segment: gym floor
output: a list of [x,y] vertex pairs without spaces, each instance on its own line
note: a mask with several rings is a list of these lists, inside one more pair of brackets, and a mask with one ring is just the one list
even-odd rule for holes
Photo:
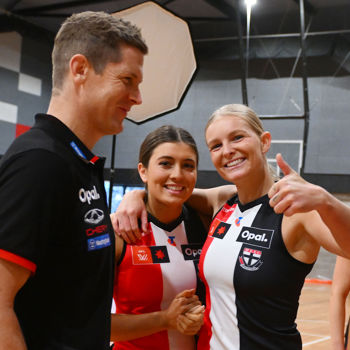
[[[330,350],[331,348],[329,325],[329,303],[331,283],[336,256],[333,255],[321,248],[318,259],[313,269],[310,273],[305,283],[301,294],[299,311],[296,322],[302,337],[303,343],[303,349],[308,350]],[[333,194],[346,204],[350,206],[350,195],[346,194]]]

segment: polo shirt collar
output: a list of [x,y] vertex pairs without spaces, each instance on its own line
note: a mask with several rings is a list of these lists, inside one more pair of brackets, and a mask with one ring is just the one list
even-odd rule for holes
[[100,163],[104,164],[105,158],[101,158],[93,154],[75,134],[62,122],[57,118],[51,115],[39,113],[35,117],[35,123],[34,127],[37,127],[43,129],[50,134],[56,139],[59,139],[63,144],[69,148],[84,162],[96,165]]

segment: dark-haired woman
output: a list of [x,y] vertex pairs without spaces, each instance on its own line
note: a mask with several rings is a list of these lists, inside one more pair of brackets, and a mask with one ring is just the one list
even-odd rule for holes
[[134,243],[127,244],[118,237],[116,245],[117,265],[114,296],[117,312],[112,318],[111,340],[116,341],[114,349],[192,350],[196,348],[194,336],[202,324],[204,306],[200,306],[198,298],[194,293],[201,295],[200,284],[197,275],[197,267],[202,246],[206,236],[206,229],[196,212],[184,204],[193,192],[197,177],[198,152],[194,140],[187,131],[171,126],[163,126],[150,133],[141,145],[139,157],[138,172],[147,189],[146,205],[149,225],[147,233]]

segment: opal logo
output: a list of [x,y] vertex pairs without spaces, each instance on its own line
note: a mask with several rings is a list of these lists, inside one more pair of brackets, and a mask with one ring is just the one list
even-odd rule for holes
[[270,248],[274,230],[262,229],[254,227],[249,227],[243,226],[241,231],[237,239],[238,242],[248,243],[247,244],[264,248]]
[[189,244],[187,245],[183,245],[181,246],[183,254],[185,260],[199,260],[202,249],[202,245],[200,244]]
[[97,191],[95,186],[92,187],[94,188],[90,190],[86,190],[82,188],[79,191],[79,198],[82,203],[88,202],[88,204],[91,204],[91,200],[96,200],[100,199],[100,195]]

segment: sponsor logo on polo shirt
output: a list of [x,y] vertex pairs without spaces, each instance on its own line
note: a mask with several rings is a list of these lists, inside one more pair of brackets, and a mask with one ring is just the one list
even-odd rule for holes
[[149,246],[151,247],[143,246],[131,246],[133,264],[136,265],[148,264],[169,263],[170,261],[168,253],[166,246]]
[[84,219],[85,222],[91,224],[97,224],[101,222],[104,218],[104,214],[103,210],[96,208],[90,210],[85,214]]
[[79,197],[80,201],[84,203],[86,202],[90,205],[92,200],[96,200],[100,199],[100,195],[97,191],[96,187],[94,185],[93,188],[90,190],[86,190],[82,188],[79,191]]
[[102,225],[92,228],[86,229],[86,234],[87,236],[91,236],[97,233],[99,233],[99,234],[103,233],[107,231],[107,225]]
[[106,235],[102,235],[95,238],[91,238],[87,240],[88,246],[88,251],[91,251],[101,249],[107,247],[111,245],[109,234],[104,234]]
[[185,260],[199,260],[201,252],[202,251],[201,244],[190,244],[186,245],[181,245],[183,255]]
[[243,226],[241,231],[237,239],[238,242],[247,243],[247,244],[259,247],[266,248],[270,248],[274,230],[263,229],[254,227],[249,227]]
[[262,264],[263,263],[261,259],[262,255],[262,251],[245,247],[244,246],[242,253],[239,257],[239,262],[241,267],[246,270],[251,271],[255,271],[259,269],[259,268]]

